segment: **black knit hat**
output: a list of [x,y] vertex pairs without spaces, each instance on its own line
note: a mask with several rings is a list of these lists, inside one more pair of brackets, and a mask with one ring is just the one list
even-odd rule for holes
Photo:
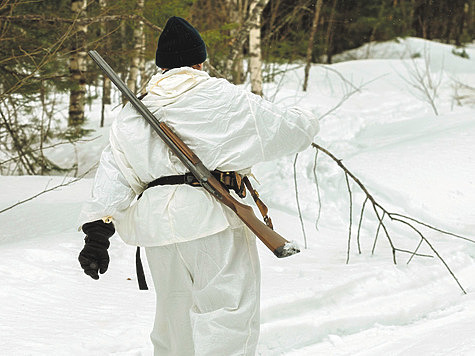
[[171,69],[186,66],[191,66],[197,64],[203,63],[207,57],[206,46],[198,31],[190,24],[182,18],[173,16],[168,20],[159,38],[156,53],[156,63],[158,67]]

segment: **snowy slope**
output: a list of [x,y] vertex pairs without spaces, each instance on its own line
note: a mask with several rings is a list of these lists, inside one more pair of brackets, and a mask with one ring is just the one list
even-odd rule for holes
[[[475,244],[426,229],[421,230],[445,260],[467,292],[463,294],[442,263],[426,245],[419,252],[435,256],[431,258],[416,257],[408,264],[409,254],[397,253],[398,264],[394,266],[387,238],[380,234],[375,251],[371,253],[378,224],[374,214],[367,209],[361,227],[361,255],[357,249],[356,232],[364,196],[353,183],[352,237],[349,264],[346,264],[349,220],[349,198],[344,173],[320,151],[317,166],[321,200],[321,215],[316,230],[315,223],[320,208],[314,177],[315,149],[310,148],[299,155],[296,166],[299,196],[309,248],[288,259],[278,260],[263,245],[259,244],[263,274],[261,336],[258,349],[260,355],[475,355]],[[450,46],[414,39],[406,39],[431,53],[430,75],[441,82],[435,100],[439,116],[407,81],[415,67],[425,69],[424,56],[413,59],[404,57],[401,43],[391,42],[371,46],[384,48],[385,57],[362,48],[366,59],[338,63],[329,67],[315,66],[311,70],[309,92],[301,92],[303,69],[292,67],[280,78],[266,86],[266,95],[277,102],[296,104],[322,114],[332,110],[346,94],[349,98],[321,120],[322,131],[315,141],[331,151],[360,179],[378,202],[390,212],[406,214],[454,233],[475,239],[475,115],[474,92],[459,85],[475,86],[475,50],[467,49],[470,59],[453,56]],[[134,249],[115,239],[110,249],[111,264],[108,272],[97,282],[83,275],[75,258],[82,247],[82,235],[76,231],[76,219],[82,203],[89,197],[92,180],[88,178],[46,194],[0,214],[0,355],[151,355],[152,347],[148,337],[153,321],[154,293],[137,291],[134,267]],[[293,178],[294,157],[285,157],[281,161],[262,164],[255,168],[255,174],[262,184],[256,187],[269,205],[276,230],[303,246],[304,242],[297,211]],[[0,210],[45,189],[64,182],[63,177],[0,177]],[[90,167],[107,141],[107,130],[101,130],[101,138],[78,147],[83,171]],[[401,225],[390,223],[391,237],[399,248],[414,250],[419,242],[418,235]],[[74,152],[65,150],[53,152],[56,159],[66,162]],[[98,117],[93,105],[91,126]],[[460,99],[461,92],[470,96]]]

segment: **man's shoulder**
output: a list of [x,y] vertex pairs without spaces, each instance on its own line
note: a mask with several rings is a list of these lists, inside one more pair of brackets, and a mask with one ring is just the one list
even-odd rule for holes
[[111,125],[111,129],[117,131],[121,131],[130,132],[132,125],[134,129],[139,129],[144,127],[145,119],[143,119],[141,115],[134,108],[131,103],[126,103],[118,113],[113,120]]
[[204,91],[209,91],[214,94],[218,95],[224,99],[228,100],[230,96],[237,96],[245,94],[245,90],[241,87],[231,83],[227,80],[223,78],[210,77],[204,82],[200,84],[200,89]]

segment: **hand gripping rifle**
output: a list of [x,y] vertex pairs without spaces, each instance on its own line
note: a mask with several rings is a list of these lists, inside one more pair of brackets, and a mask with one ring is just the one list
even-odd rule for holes
[[101,56],[95,51],[88,51],[90,56],[135,108],[151,126],[164,142],[196,178],[203,188],[204,188],[219,201],[234,211],[238,216],[259,239],[279,258],[290,256],[301,251],[273,230],[256,217],[251,207],[241,203],[231,196],[224,186],[219,182],[203,164],[200,160],[189,148],[164,122],[160,122],[132,92]]

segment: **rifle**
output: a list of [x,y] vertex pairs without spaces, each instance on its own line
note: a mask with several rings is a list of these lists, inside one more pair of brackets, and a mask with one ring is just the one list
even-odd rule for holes
[[160,122],[148,109],[130,90],[126,85],[108,64],[96,51],[93,50],[88,52],[90,56],[101,69],[150,125],[158,135],[164,142],[180,160],[206,190],[219,201],[234,211],[237,215],[258,238],[279,258],[290,256],[301,251],[296,246],[288,241],[265,224],[256,217],[251,207],[241,203],[231,196],[224,186],[217,180],[194,153],[189,148],[164,122]]

